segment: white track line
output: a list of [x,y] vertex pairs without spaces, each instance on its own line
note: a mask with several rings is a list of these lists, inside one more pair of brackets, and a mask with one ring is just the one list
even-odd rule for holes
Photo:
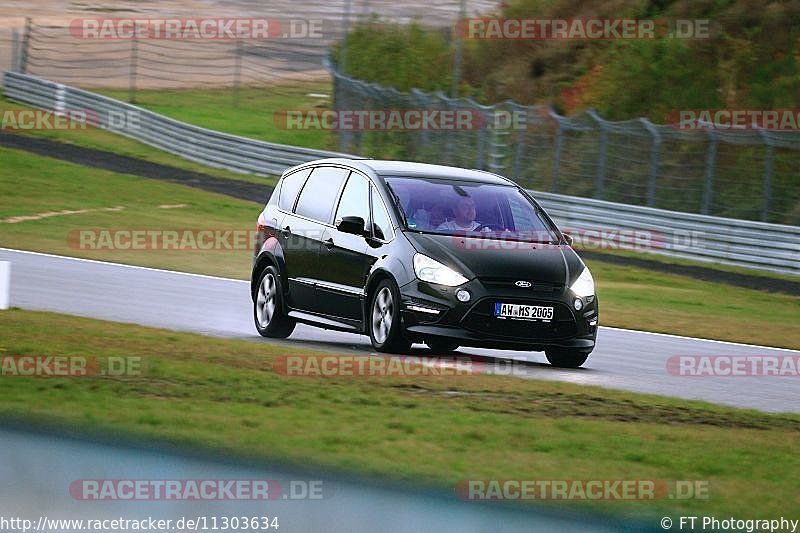
[[[134,265],[130,265],[97,260],[64,256],[32,251],[12,249],[0,247],[0,251],[4,251],[42,256],[74,261],[79,261],[118,267],[143,270],[217,280],[241,283],[250,283],[250,281],[177,271],[168,270]],[[659,336],[678,339],[699,341],[753,348],[761,348],[796,353],[797,350],[775,347],[711,339],[699,338],[657,332],[653,332],[606,326],[600,326],[601,328],[613,331],[617,331]]]
[[777,347],[758,345],[712,339],[690,337],[672,334],[636,330],[606,326],[600,326],[601,328],[609,330],[651,335],[687,340],[699,341],[745,347],[754,348],[758,348],[783,351],[791,353],[798,353],[798,350]]
[[97,260],[65,256],[32,251],[4,248],[0,246],[0,251],[5,251],[17,253],[21,253],[49,257],[67,260],[85,262],[125,268],[151,271],[177,275],[189,276],[216,280],[243,283],[250,283],[250,281],[237,279],[185,272],[168,270],[142,266],[123,264]]

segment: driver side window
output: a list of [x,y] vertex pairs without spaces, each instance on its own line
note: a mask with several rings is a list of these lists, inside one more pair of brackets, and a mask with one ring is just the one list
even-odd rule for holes
[[334,220],[335,225],[345,216],[354,216],[361,217],[364,221],[366,227],[368,227],[370,217],[369,214],[369,181],[359,173],[351,172],[341,196]]

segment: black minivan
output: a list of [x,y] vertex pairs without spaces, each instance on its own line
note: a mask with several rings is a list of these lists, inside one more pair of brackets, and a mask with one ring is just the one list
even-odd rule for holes
[[489,172],[429,164],[362,159],[322,159],[287,169],[259,217],[251,284],[256,329],[264,337],[283,338],[290,336],[297,322],[368,335],[376,351],[397,353],[407,351],[413,342],[424,342],[434,352],[449,353],[461,346],[543,351],[551,365],[574,368],[583,364],[596,344],[598,307],[592,275],[570,245],[571,237],[562,233],[531,195],[508,179]]

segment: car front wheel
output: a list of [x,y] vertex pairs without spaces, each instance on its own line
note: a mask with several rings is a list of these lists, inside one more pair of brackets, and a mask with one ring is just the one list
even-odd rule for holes
[[410,349],[411,344],[403,335],[400,317],[400,298],[399,291],[394,283],[388,279],[383,279],[371,294],[368,317],[368,329],[372,345],[379,352],[395,353],[406,352]]

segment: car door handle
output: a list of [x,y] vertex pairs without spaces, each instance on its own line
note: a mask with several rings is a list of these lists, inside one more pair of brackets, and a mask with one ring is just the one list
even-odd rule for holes
[[328,239],[323,242],[323,243],[327,249],[327,250],[331,250],[334,246],[335,245],[333,239],[331,238]]
[[285,226],[281,231],[281,233],[284,238],[289,238],[287,237],[291,236],[291,230],[290,226]]

